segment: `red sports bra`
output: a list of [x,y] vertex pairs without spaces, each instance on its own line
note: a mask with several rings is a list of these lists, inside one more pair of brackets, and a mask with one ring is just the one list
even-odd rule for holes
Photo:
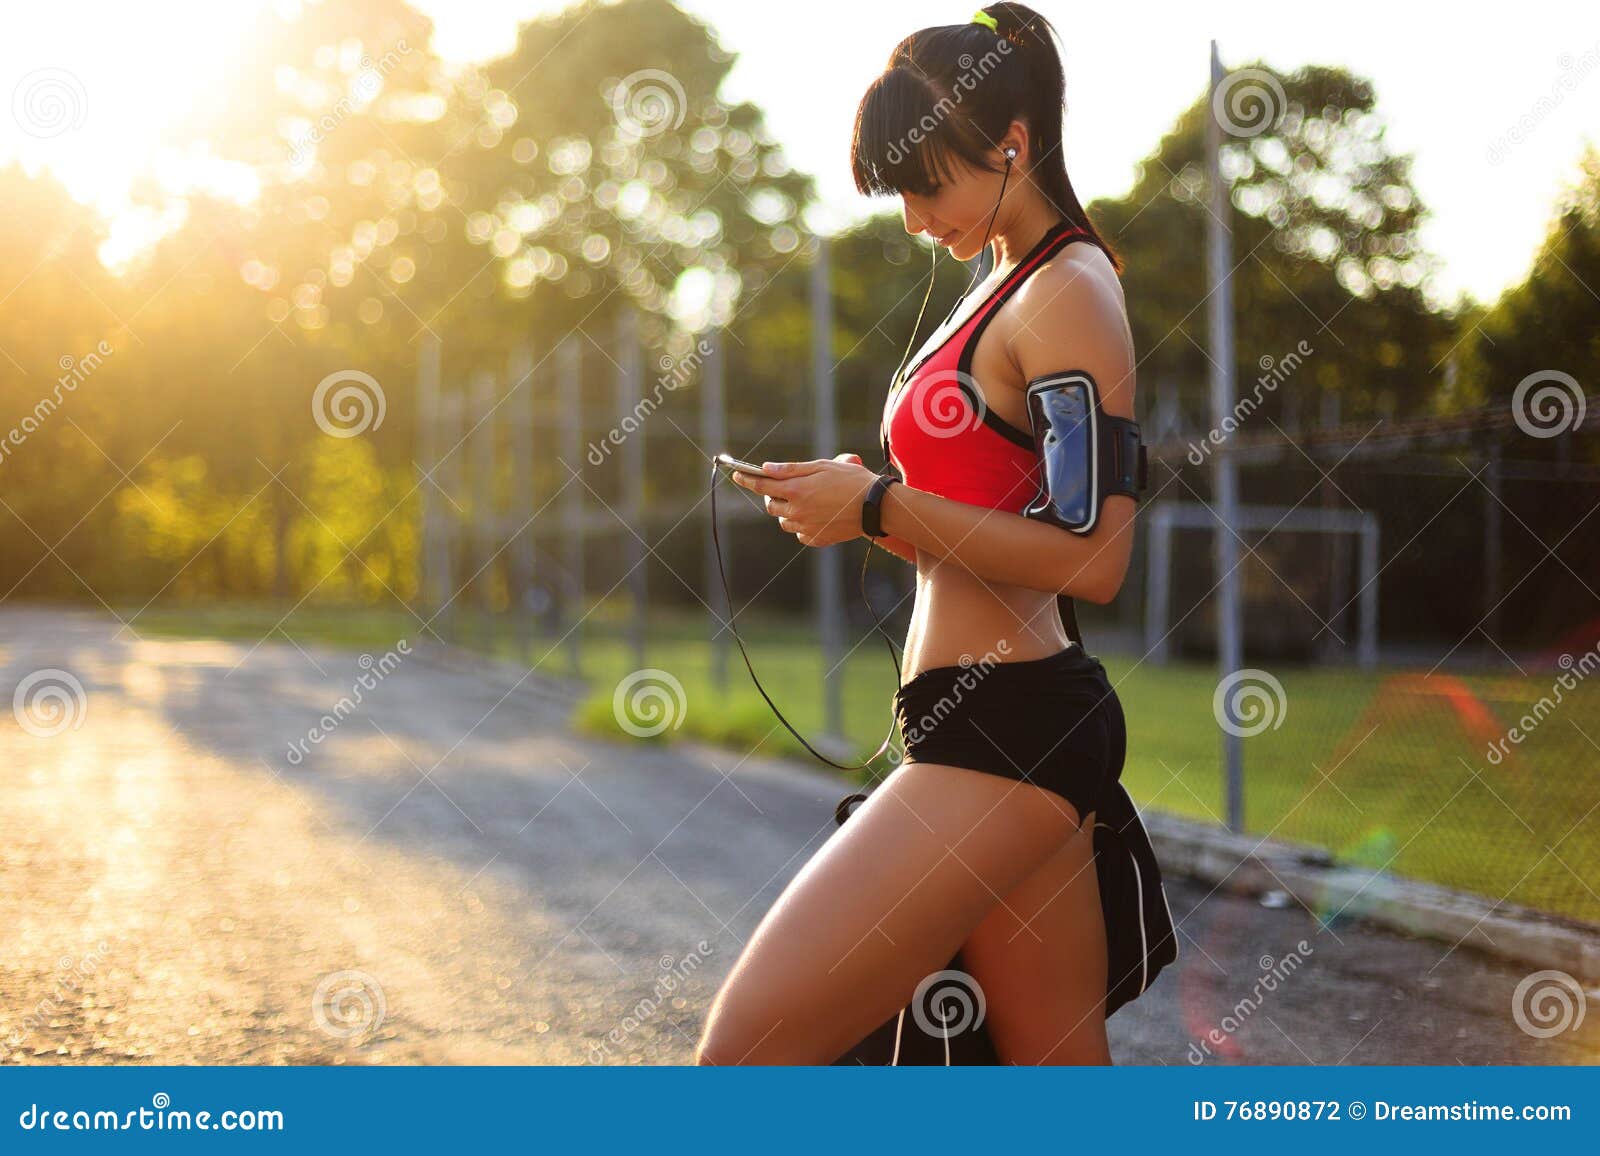
[[886,461],[908,486],[973,505],[1019,512],[1038,494],[1039,466],[1031,433],[1018,428],[987,408],[971,370],[978,339],[999,308],[1039,265],[1072,241],[1093,239],[1083,230],[1065,219],[1050,228],[997,288],[951,333],[947,327],[951,317],[936,330],[901,383],[892,383],[879,431]]

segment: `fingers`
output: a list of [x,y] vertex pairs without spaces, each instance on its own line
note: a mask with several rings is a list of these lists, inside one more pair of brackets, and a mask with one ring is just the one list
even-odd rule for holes
[[810,508],[819,486],[826,491],[828,480],[806,481],[808,475],[846,467],[858,467],[863,464],[858,454],[844,453],[833,458],[796,462],[762,462],[761,467],[768,477],[735,470],[730,474],[736,484],[763,497],[763,510],[776,518],[781,529],[794,535],[800,544],[819,547],[847,539],[831,533],[831,528],[792,516],[796,513],[815,513]]
[[731,475],[735,483],[747,489],[764,496],[779,497],[784,496],[783,483],[779,481],[750,474],[735,470]]
[[773,496],[785,496],[786,492],[780,484],[791,479],[801,478],[839,464],[862,465],[859,455],[847,452],[832,459],[818,459],[795,462],[761,462],[761,468],[770,477],[762,477],[734,471],[732,477],[736,483],[757,493]]
[[762,469],[775,477],[784,479],[804,476],[825,468],[835,463],[839,459],[815,459],[795,462],[761,462]]

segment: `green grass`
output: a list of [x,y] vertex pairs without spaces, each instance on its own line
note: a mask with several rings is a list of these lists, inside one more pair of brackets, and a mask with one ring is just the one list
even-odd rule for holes
[[[1583,919],[1600,922],[1600,899],[1584,881],[1600,878],[1600,750],[1599,678],[1582,683],[1501,764],[1490,763],[1486,749],[1555,685],[1552,675],[1432,677],[1405,670],[1283,667],[1272,671],[1285,690],[1276,726],[1244,739],[1246,831],[1326,847],[1342,861],[1419,878]],[[730,644],[725,685],[716,684],[704,619],[653,617],[643,665],[622,634],[623,612],[602,606],[585,625],[580,674],[591,690],[576,716],[580,730],[623,741],[666,741],[687,734],[743,752],[805,755],[753,688],[737,649]],[[1211,710],[1217,678],[1209,664],[1141,664],[1135,656],[1102,655],[1127,715],[1130,745],[1123,780],[1140,805],[1221,824],[1226,812],[1218,727]],[[303,644],[313,641],[365,649],[420,635],[409,612],[302,608],[280,623],[281,611],[263,607],[148,610],[135,625],[139,631],[256,640],[271,630]],[[814,633],[803,624],[740,617],[740,625],[757,672],[778,706],[801,732],[814,740],[823,722],[823,663]],[[858,760],[876,748],[889,728],[895,671],[882,639],[873,634],[854,651],[838,673],[846,734]],[[557,675],[573,674],[569,645],[554,638],[520,640],[503,625],[460,618],[461,641]],[[667,672],[640,685],[666,688],[658,700],[646,692],[640,704],[670,700],[677,726],[644,740],[626,733],[612,704],[619,683],[642,665]]]

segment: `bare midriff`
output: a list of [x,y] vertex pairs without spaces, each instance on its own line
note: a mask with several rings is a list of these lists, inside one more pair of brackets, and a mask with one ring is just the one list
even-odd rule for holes
[[1024,661],[1053,655],[1069,645],[1052,592],[988,582],[953,562],[941,560],[919,550],[916,596],[902,661],[902,681],[907,681],[923,670],[935,667],[985,662]]

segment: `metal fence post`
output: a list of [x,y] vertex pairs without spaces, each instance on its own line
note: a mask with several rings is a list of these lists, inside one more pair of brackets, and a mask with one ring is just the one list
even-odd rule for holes
[[[1230,189],[1221,170],[1222,125],[1213,108],[1207,120],[1207,155],[1211,189],[1207,247],[1208,313],[1211,374],[1211,416],[1214,429],[1221,430],[1234,405],[1234,332]],[[1213,457],[1217,510],[1221,524],[1214,533],[1214,552],[1218,583],[1217,645],[1219,679],[1224,679],[1241,668],[1242,654],[1238,537],[1236,533],[1238,498],[1237,464],[1230,452],[1231,438],[1218,447]],[[1228,827],[1235,832],[1243,831],[1242,745],[1233,694],[1223,696],[1222,756],[1226,775]],[[1225,77],[1216,41],[1211,42],[1211,97],[1213,102]]]
[[508,595],[520,660],[532,642],[535,632],[533,596],[535,592],[535,533],[533,520],[539,507],[534,481],[534,456],[536,449],[533,356],[529,344],[520,342],[509,355],[505,423],[509,429],[510,493],[501,539],[508,542]]
[[[572,675],[582,675],[581,644],[582,622],[586,612],[584,487],[575,477],[561,478],[562,543],[566,577],[561,619],[568,644],[569,668]],[[582,356],[577,337],[569,334],[557,349],[558,396],[560,400],[562,457],[566,470],[575,473],[583,468]]]
[[501,411],[495,406],[496,382],[492,372],[479,371],[472,376],[469,399],[468,468],[467,510],[469,521],[467,537],[469,554],[464,587],[469,592],[465,608],[470,614],[468,626],[475,641],[487,643],[492,633],[488,624],[493,613],[493,588],[497,554],[495,474],[497,417]]
[[616,381],[617,427],[624,435],[619,450],[621,461],[621,511],[627,548],[628,580],[632,604],[630,617],[629,636],[636,670],[646,665],[647,585],[647,551],[644,539],[643,507],[646,429],[638,414],[642,396],[642,375],[638,319],[633,307],[626,306],[618,313],[616,339],[618,363]]
[[[813,427],[813,456],[819,459],[832,458],[837,452],[838,439],[832,337],[833,327],[830,248],[828,237],[816,236],[816,253],[810,272],[810,300],[812,327]],[[817,585],[816,609],[818,633],[822,648],[822,677],[825,712],[824,729],[826,734],[843,738],[844,632],[840,559],[838,550],[815,550],[813,564]]]
[[417,466],[423,476],[418,488],[420,536],[418,587],[423,608],[428,616],[435,614],[444,603],[445,559],[441,553],[439,500],[434,473],[438,469],[441,343],[437,337],[430,335],[423,342],[419,356],[416,431],[417,447]]
[[[725,356],[722,335],[717,332],[710,340],[710,351],[703,362],[701,398],[701,441],[708,453],[720,452],[726,448],[726,419],[724,397],[724,376]],[[726,691],[728,682],[729,644],[726,628],[730,612],[719,575],[715,543],[712,536],[710,504],[708,502],[705,538],[705,584],[718,626],[711,640],[711,683],[720,691]],[[732,532],[722,546],[724,564],[728,566],[732,551]],[[703,463],[702,471],[709,470],[709,463]],[[722,484],[721,479],[715,479],[712,485]]]
[[1148,554],[1147,595],[1145,610],[1145,659],[1155,664],[1165,664],[1169,657],[1169,626],[1172,582],[1171,539],[1173,531],[1170,507],[1166,502],[1156,502],[1147,515]]

